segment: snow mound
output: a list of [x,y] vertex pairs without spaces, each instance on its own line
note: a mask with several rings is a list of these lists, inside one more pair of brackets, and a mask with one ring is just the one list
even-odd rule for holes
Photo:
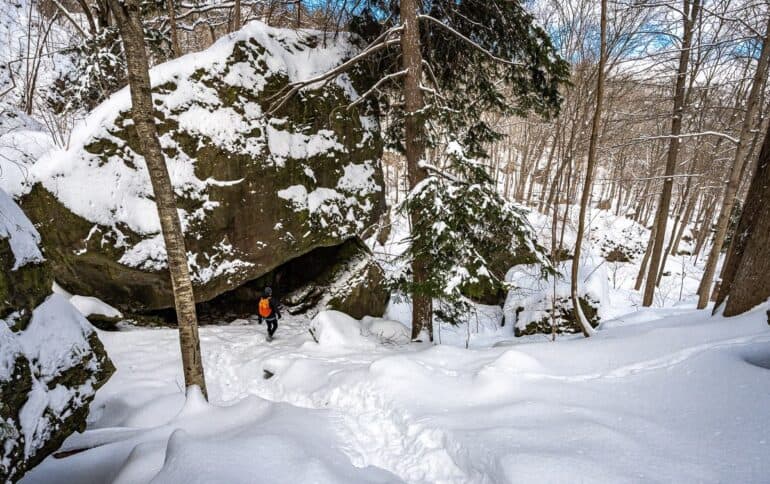
[[400,322],[391,320],[366,316],[361,321],[361,325],[366,335],[377,338],[381,343],[406,344],[411,341],[411,334],[410,329]]
[[38,158],[55,146],[53,140],[42,125],[25,114],[12,108],[0,105],[0,189],[4,190],[13,197],[18,197],[28,192],[32,185],[34,180],[31,170]]
[[361,323],[348,315],[338,311],[328,310],[320,312],[311,322],[310,326],[320,346],[327,348],[339,348],[362,349],[372,348],[376,345],[364,335]]

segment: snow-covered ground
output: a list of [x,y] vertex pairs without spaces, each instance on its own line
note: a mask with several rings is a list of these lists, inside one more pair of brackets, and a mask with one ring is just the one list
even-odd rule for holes
[[[589,339],[562,337],[555,344],[534,338],[514,340],[510,335],[491,347],[467,350],[453,345],[399,344],[316,344],[308,331],[311,322],[301,318],[282,319],[276,341],[265,343],[265,328],[245,319],[200,329],[210,404],[194,394],[184,398],[177,335],[171,328],[99,334],[118,370],[93,401],[88,432],[70,437],[60,452],[84,450],[65,458],[51,457],[25,478],[24,482],[328,482],[767,482],[770,450],[770,334],[764,308],[729,320],[684,306],[640,311],[605,323],[599,336]],[[265,370],[275,375],[265,380]]]
[[[501,326],[503,308],[483,305],[461,326],[442,325],[436,330],[437,345],[408,343],[409,302],[393,299],[384,320],[356,321],[340,313],[324,312],[313,321],[297,315],[284,318],[272,344],[265,341],[265,330],[253,317],[200,328],[210,403],[194,392],[185,398],[177,335],[174,329],[132,329],[99,333],[118,372],[95,396],[86,433],[71,436],[62,449],[25,477],[24,483],[117,482],[329,482],[491,483],[504,482],[718,482],[765,483],[770,472],[770,418],[770,333],[766,315],[770,302],[748,314],[730,319],[695,310],[693,296],[702,270],[690,256],[669,257],[655,308],[641,308],[639,293],[632,289],[640,262],[599,262],[607,280],[602,303],[603,320],[598,335],[587,340],[577,335],[559,335],[554,344],[545,334],[514,339],[511,325]],[[385,266],[402,247],[403,221],[396,219],[389,242],[373,247]],[[593,234],[599,242],[629,235],[627,222],[606,218]]]

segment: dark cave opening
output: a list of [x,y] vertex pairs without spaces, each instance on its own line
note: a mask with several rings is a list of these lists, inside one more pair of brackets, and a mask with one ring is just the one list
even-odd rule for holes
[[[357,249],[356,241],[350,240],[339,245],[328,247],[320,247],[287,262],[266,274],[248,282],[211,300],[196,304],[199,323],[203,325],[248,318],[257,313],[257,305],[265,287],[271,287],[283,310],[295,315],[310,306],[313,298],[320,295],[316,292],[303,292],[299,289],[311,287],[334,267],[348,258],[353,249]],[[148,316],[159,319],[158,324],[176,325],[176,314],[173,308],[151,312]],[[287,300],[288,295],[292,295],[291,299]]]

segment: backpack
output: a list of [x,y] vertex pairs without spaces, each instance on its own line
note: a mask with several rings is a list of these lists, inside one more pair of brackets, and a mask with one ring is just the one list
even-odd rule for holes
[[270,298],[264,297],[260,299],[258,309],[259,315],[264,318],[267,318],[271,316],[273,312],[270,303]]

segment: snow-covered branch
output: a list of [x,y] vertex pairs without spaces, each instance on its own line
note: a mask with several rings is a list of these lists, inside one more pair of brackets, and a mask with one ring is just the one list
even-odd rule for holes
[[443,28],[458,38],[469,44],[470,46],[479,51],[496,62],[514,66],[522,66],[523,64],[515,62],[499,57],[450,26],[431,16],[426,14],[420,14],[418,18],[427,20]]
[[643,142],[661,139],[671,139],[675,138],[678,139],[709,136],[713,136],[723,138],[735,144],[739,144],[739,140],[736,138],[725,133],[713,131],[702,131],[704,132],[689,133],[685,133],[677,135],[662,135],[642,137],[630,140],[630,142],[623,145],[617,145],[614,147],[622,146],[636,142]]
[[405,69],[401,71],[387,75],[379,80],[367,91],[356,100],[347,107],[350,109],[362,103],[366,99],[373,94],[378,91],[380,87],[391,80],[398,78],[407,74],[408,70]]
[[327,81],[348,70],[358,63],[374,53],[384,49],[392,45],[400,43],[400,38],[388,38],[393,34],[401,31],[403,27],[399,26],[388,30],[381,35],[365,49],[355,56],[323,74],[309,79],[288,84],[285,88],[279,91],[269,99],[270,101],[277,99],[270,107],[269,113],[273,114],[283,106],[290,99],[303,88],[315,84]]

